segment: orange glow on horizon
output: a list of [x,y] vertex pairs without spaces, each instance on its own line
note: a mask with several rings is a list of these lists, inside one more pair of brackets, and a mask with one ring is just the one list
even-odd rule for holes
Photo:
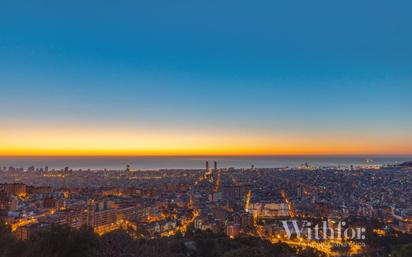
[[388,149],[371,149],[366,147],[362,149],[354,147],[353,148],[336,146],[325,146],[308,149],[308,147],[296,145],[288,148],[275,148],[271,149],[265,148],[239,148],[203,149],[198,149],[194,148],[190,149],[123,149],[49,149],[17,148],[9,149],[5,148],[0,150],[0,157],[39,157],[44,156],[49,157],[68,156],[78,157],[87,156],[111,156],[115,157],[128,156],[162,156],[166,157],[181,156],[269,156],[299,156],[322,155],[397,155],[412,155],[412,153],[406,151],[402,152],[398,151],[384,151]]
[[44,128],[10,129],[0,128],[0,156],[120,156],[252,156],[285,155],[412,155],[411,139],[404,136],[386,138],[379,135],[328,135],[308,133],[299,135],[288,133],[259,133],[255,131],[246,133],[227,131],[209,131],[159,130],[142,129],[134,130],[77,128],[53,129]]

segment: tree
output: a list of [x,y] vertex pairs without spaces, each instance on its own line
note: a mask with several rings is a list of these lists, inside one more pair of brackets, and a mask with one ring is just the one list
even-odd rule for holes
[[99,257],[123,257],[134,256],[135,253],[134,248],[135,243],[128,233],[124,231],[116,231],[109,233],[102,236],[100,242],[100,246]]
[[246,247],[238,249],[237,249],[226,252],[223,256],[224,257],[262,257],[264,256],[261,251],[257,248],[253,248]]
[[27,257],[92,257],[96,256],[99,251],[99,240],[96,234],[91,230],[85,227],[78,230],[66,226],[56,225],[52,225],[34,235],[27,243],[29,250],[27,253]]
[[15,236],[11,233],[11,229],[10,226],[5,223],[1,221],[0,222],[0,257],[15,257],[22,256],[23,253],[25,248],[24,244],[20,243]]
[[410,244],[406,244],[401,247],[398,251],[394,251],[393,256],[400,257],[408,257],[412,256],[412,243],[408,243]]

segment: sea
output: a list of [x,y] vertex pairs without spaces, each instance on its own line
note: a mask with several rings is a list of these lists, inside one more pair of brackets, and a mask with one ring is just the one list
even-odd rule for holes
[[293,168],[306,164],[319,167],[344,166],[383,165],[392,164],[396,164],[408,161],[412,161],[412,156],[223,156],[212,156],[186,157],[182,156],[176,157],[148,157],[143,157],[0,157],[0,167],[7,167],[12,166],[18,168],[27,168],[33,166],[37,168],[43,168],[47,166],[50,169],[61,169],[68,167],[72,169],[111,170],[124,170],[128,164],[132,170],[138,170],[181,169],[201,169],[205,167],[205,162],[208,161],[211,168],[216,160],[218,168],[248,168],[252,167],[259,168],[281,168],[286,167]]

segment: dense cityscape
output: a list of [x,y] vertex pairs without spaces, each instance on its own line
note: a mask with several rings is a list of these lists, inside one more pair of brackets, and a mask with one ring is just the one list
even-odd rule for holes
[[[390,165],[379,165],[315,167],[307,163],[297,168],[257,168],[252,165],[248,169],[230,168],[220,168],[218,162],[205,162],[205,167],[197,169],[136,170],[126,164],[124,170],[74,170],[69,167],[61,169],[50,169],[46,167],[0,167],[0,219],[18,241],[30,241],[42,232],[56,226],[66,226],[76,230],[88,228],[99,237],[122,231],[135,240],[157,240],[163,238],[180,238],[195,233],[208,233],[232,240],[248,237],[268,242],[274,245],[287,245],[291,256],[310,256],[303,252],[310,248],[312,256],[388,256],[409,246],[403,243],[412,242],[412,162]],[[193,239],[186,238],[181,250],[184,256],[201,256]],[[319,230],[316,237],[296,231],[306,224],[317,230],[315,224],[324,224],[328,227]],[[345,229],[345,236],[333,237],[335,229]],[[359,237],[355,237],[354,231],[362,232]],[[387,245],[382,244],[381,240],[387,240]],[[285,224],[291,227],[291,231],[286,229]],[[293,221],[298,226],[293,229]],[[346,228],[337,228],[343,224]],[[244,256],[240,253],[233,256]]]
[[312,1],[198,1],[188,0],[124,1],[72,0],[68,1],[0,0],[0,257],[412,257],[412,14],[412,1]]

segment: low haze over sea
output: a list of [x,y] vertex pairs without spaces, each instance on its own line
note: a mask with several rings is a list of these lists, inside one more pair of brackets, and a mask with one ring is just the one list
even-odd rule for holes
[[226,157],[201,156],[203,157],[0,157],[0,166],[10,166],[26,168],[30,166],[41,167],[47,166],[51,169],[60,169],[67,166],[73,169],[92,169],[94,170],[107,169],[119,170],[124,169],[126,165],[130,165],[132,169],[154,170],[159,169],[194,169],[203,168],[205,161],[217,161],[220,168],[226,168],[232,167],[237,168],[247,168],[253,165],[257,168],[297,167],[305,163],[312,165],[319,166],[356,165],[379,165],[399,163],[412,160],[412,156],[313,156],[258,156],[248,157],[242,156]]

